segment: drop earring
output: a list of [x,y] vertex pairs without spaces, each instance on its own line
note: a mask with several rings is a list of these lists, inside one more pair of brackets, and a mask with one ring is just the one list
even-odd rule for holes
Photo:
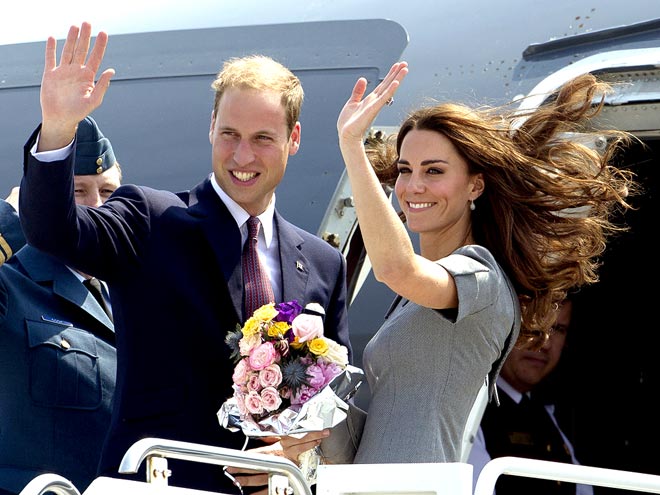
[[470,204],[469,208],[472,212],[473,211],[477,208],[476,207],[474,200],[470,200]]

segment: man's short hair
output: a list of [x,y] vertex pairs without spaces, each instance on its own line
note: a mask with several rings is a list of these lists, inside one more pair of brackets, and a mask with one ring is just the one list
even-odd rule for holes
[[226,61],[211,86],[215,92],[215,97],[213,111],[214,115],[217,110],[220,100],[225,91],[232,88],[263,90],[271,90],[281,94],[281,101],[286,113],[287,129],[291,132],[299,118],[304,97],[304,92],[300,80],[286,67],[268,56],[260,55],[251,55],[243,57],[235,57]]

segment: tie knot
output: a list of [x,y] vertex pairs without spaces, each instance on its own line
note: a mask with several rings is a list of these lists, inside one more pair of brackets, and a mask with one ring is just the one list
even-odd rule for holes
[[260,222],[258,218],[254,217],[250,216],[247,222],[248,226],[248,237],[252,239],[256,239],[258,236],[260,226]]

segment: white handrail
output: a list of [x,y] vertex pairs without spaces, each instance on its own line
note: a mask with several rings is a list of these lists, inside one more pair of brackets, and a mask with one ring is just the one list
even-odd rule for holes
[[56,495],[80,495],[80,493],[76,487],[67,479],[59,475],[50,473],[46,473],[37,476],[30,481],[18,495],[42,495],[46,493],[53,493]]
[[479,475],[476,485],[474,495],[493,495],[497,479],[503,474],[561,481],[598,486],[653,493],[660,493],[660,476],[649,474],[572,464],[513,457],[502,457],[493,459],[486,464]]
[[155,438],[145,438],[134,443],[124,455],[119,468],[119,473],[136,473],[140,465],[145,459],[153,457],[161,457],[226,466],[230,466],[255,470],[269,473],[269,492],[271,491],[273,478],[275,474],[286,476],[296,495],[312,495],[300,469],[292,462],[284,457],[236,450],[200,444]]

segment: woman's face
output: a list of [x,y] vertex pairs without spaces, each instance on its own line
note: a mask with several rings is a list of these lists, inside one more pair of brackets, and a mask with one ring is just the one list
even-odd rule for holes
[[437,132],[428,130],[411,130],[405,137],[401,145],[398,166],[399,174],[395,186],[395,194],[406,217],[408,228],[415,233],[452,231],[456,229],[464,230],[470,226],[470,201],[480,195],[483,189],[483,180],[481,174],[470,175],[466,161],[447,137]]

